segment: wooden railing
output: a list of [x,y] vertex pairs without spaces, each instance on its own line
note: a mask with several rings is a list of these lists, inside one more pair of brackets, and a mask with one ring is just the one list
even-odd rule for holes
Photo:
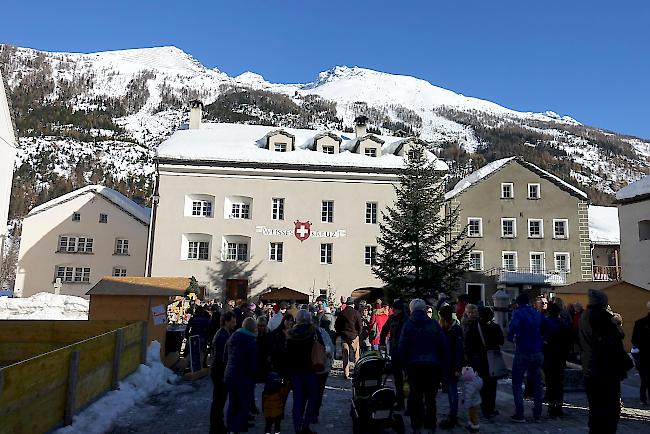
[[[101,321],[62,321],[58,322],[36,321],[0,321],[0,338],[5,331],[16,325],[7,323],[22,323],[22,340],[34,346],[21,349],[24,355],[50,345],[62,345],[56,349],[4,367],[0,369],[0,434],[35,434],[48,432],[59,426],[70,424],[74,414],[88,405],[108,391],[117,388],[118,382],[136,370],[140,363],[145,362],[147,339],[147,323],[137,322],[125,326],[123,322]],[[35,330],[52,330],[52,335],[39,337],[34,335]],[[80,341],[70,344],[58,342],[73,339],[81,335]],[[88,333],[103,329],[99,335],[87,338]]]
[[617,281],[622,279],[621,270],[621,266],[601,266],[593,265],[593,281]]
[[495,276],[498,283],[523,284],[533,284],[551,286],[559,286],[566,285],[568,272],[564,271],[554,271],[545,269],[531,268],[520,268],[511,269],[501,268],[492,268],[485,273],[490,276]]

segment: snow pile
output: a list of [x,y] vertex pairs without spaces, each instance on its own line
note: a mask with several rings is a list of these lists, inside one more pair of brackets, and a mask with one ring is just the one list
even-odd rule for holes
[[120,382],[117,390],[109,392],[73,418],[72,425],[57,430],[54,434],[71,434],[75,433],[84,434],[104,433],[110,430],[120,415],[126,412],[136,404],[145,400],[151,395],[170,391],[174,388],[173,384],[177,381],[177,376],[162,364],[160,357],[160,345],[159,341],[153,341],[148,348],[146,365],[142,365],[132,374]]
[[24,298],[12,298],[0,297],[0,319],[4,320],[11,319],[38,320],[88,320],[89,301],[81,297],[66,295],[57,295],[45,292],[40,292],[30,297]]
[[446,199],[450,199],[493,173],[517,157],[509,157],[503,159],[497,160],[488,164],[473,172],[469,175],[458,182],[452,190],[445,195]]
[[617,207],[611,207],[590,205],[588,211],[588,220],[590,241],[594,244],[616,245],[620,244],[620,232]]
[[621,189],[616,193],[616,197],[618,201],[632,199],[638,196],[646,195],[650,195],[650,176],[645,176],[645,177]]

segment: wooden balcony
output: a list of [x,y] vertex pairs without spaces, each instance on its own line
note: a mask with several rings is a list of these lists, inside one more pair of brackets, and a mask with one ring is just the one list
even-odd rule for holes
[[593,265],[593,281],[617,281],[622,279],[621,270],[621,266],[599,266]]

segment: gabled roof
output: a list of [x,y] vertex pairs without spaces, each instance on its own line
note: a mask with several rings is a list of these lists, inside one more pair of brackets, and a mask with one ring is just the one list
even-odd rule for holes
[[404,145],[410,142],[417,144],[423,145],[424,147],[428,146],[428,142],[420,138],[411,136],[403,139],[389,144],[384,147],[384,152],[393,154],[398,155]]
[[142,207],[130,199],[115,190],[99,185],[89,185],[53,199],[34,208],[29,212],[28,217],[38,214],[60,204],[64,203],[86,194],[99,194],[113,204],[145,225],[149,225],[151,210],[148,208]]
[[621,189],[616,193],[616,198],[618,202],[623,203],[630,202],[634,202],[642,200],[650,199],[650,175],[649,175],[637,181],[632,183]]
[[618,215],[618,211],[617,207],[611,207],[590,205],[588,211],[588,215],[589,237],[592,244],[601,245],[620,245],[620,232]]
[[618,281],[614,280],[612,281],[580,281],[556,289],[556,293],[561,294],[587,294],[590,289],[604,290],[621,285],[628,285],[639,290],[648,292],[648,290],[624,280]]
[[146,295],[169,296],[183,296],[190,283],[190,278],[186,277],[104,277],[85,294],[89,295]]
[[520,157],[515,156],[494,161],[482,167],[459,181],[450,192],[446,193],[445,198],[450,199],[456,196],[472,186],[487,178],[507,165],[514,161],[537,174],[541,177],[550,181],[564,191],[582,200],[588,200],[587,194],[547,171],[531,163],[524,160]]
[[363,135],[365,136],[358,137],[354,139],[348,149],[349,149],[353,152],[357,152],[359,146],[362,141],[366,140],[370,140],[375,142],[381,147],[385,142],[385,141],[375,135],[371,133],[367,134]]
[[341,137],[335,133],[331,131],[327,131],[316,134],[314,137],[311,146],[308,148],[312,149],[316,149],[316,142],[320,139],[324,137],[329,137],[338,142],[340,146],[342,141]]
[[278,129],[270,131],[262,138],[261,143],[264,147],[268,148],[269,144],[269,139],[274,136],[278,135],[282,135],[291,139],[292,146],[295,142],[295,135],[292,134],[288,132],[283,129]]

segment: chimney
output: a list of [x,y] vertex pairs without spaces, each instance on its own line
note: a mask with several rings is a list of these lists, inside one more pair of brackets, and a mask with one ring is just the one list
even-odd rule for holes
[[368,118],[365,116],[361,115],[361,116],[356,117],[354,121],[355,125],[355,133],[357,138],[360,137],[365,136],[367,133],[367,128]]
[[203,103],[199,100],[193,100],[189,102],[190,106],[189,129],[199,129],[201,123]]

